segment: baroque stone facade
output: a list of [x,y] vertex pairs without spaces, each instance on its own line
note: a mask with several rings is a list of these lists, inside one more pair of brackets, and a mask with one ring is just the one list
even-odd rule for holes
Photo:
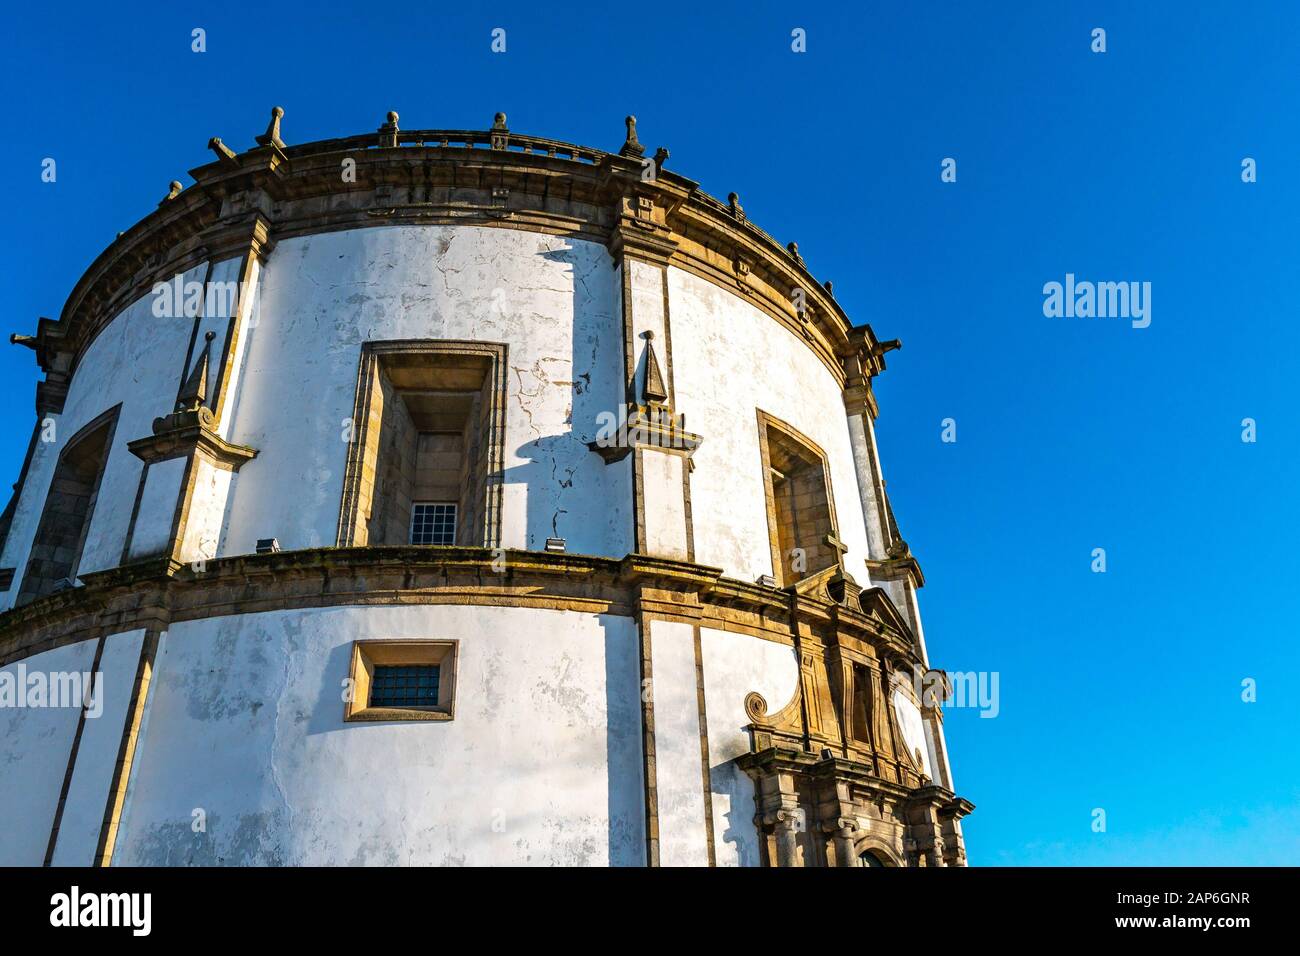
[[488,131],[402,130],[394,112],[374,134],[289,146],[277,110],[254,148],[240,154],[213,138],[214,157],[95,260],[56,319],[13,341],[33,349],[43,373],[30,452],[3,518],[0,691],[34,675],[98,672],[102,696],[74,707],[0,708],[6,774],[0,782],[0,864],[530,864],[934,866],[965,864],[960,821],[973,807],[955,794],[943,734],[942,674],[929,668],[916,595],[924,579],[892,516],[875,444],[873,381],[896,346],[851,321],[792,244],[783,247],[751,222],[734,194],[723,204],[668,167],[666,148],[648,155],[629,116],[623,146],[614,153],[513,133],[500,113]]

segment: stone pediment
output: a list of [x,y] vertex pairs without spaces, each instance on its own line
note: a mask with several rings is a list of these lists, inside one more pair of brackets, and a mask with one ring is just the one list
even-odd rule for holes
[[862,612],[867,616],[908,637],[911,642],[915,644],[915,637],[909,623],[895,606],[892,600],[882,587],[873,587],[862,591],[859,597]]

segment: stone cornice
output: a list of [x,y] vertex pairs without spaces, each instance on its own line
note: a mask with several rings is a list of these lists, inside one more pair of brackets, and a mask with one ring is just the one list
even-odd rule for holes
[[644,405],[630,402],[626,407],[626,417],[614,434],[586,443],[591,450],[601,456],[607,464],[620,461],[637,448],[649,448],[690,458],[703,442],[702,436],[686,431],[682,425],[682,416],[659,404]]
[[812,779],[828,779],[851,784],[865,793],[896,802],[908,807],[930,807],[942,816],[961,818],[971,813],[976,808],[971,801],[935,784],[912,788],[885,779],[875,774],[871,765],[864,762],[833,755],[820,755],[786,746],[773,746],[739,755],[735,765],[752,776],[776,772],[799,774]]
[[865,562],[873,578],[879,580],[897,580],[906,578],[918,589],[924,586],[925,580],[918,561],[909,552],[900,556],[879,560],[869,559]]
[[172,559],[155,559],[82,575],[83,586],[56,592],[0,615],[0,665],[62,645],[151,624],[244,613],[342,605],[403,605],[425,603],[537,607],[632,616],[642,604],[669,609],[706,627],[743,633],[793,645],[796,628],[830,629],[878,647],[882,655],[907,658],[908,638],[880,620],[814,597],[728,579],[716,568],[633,553],[621,559],[530,551],[406,546],[323,548],[228,557],[205,561],[199,569]]
[[214,464],[226,470],[237,471],[240,466],[257,455],[257,449],[228,442],[221,438],[208,424],[198,422],[173,428],[167,428],[147,437],[128,442],[128,451],[148,464],[185,456],[197,451]]
[[[389,224],[467,224],[532,230],[583,238],[679,267],[738,294],[802,337],[842,385],[852,374],[873,373],[884,365],[871,359],[876,341],[866,326],[854,327],[829,291],[809,274],[795,246],[785,248],[747,219],[737,201],[727,205],[700,191],[695,183],[661,167],[666,155],[656,157],[653,175],[635,158],[511,132],[503,126],[485,131],[443,130],[398,131],[395,126],[376,133],[285,147],[278,137],[238,155],[216,140],[211,145],[219,159],[190,171],[196,183],[163,201],[157,210],[126,231],[99,256],[75,286],[57,323],[43,321],[34,340],[43,364],[69,375],[85,348],[125,305],[178,272],[248,247],[251,228],[259,254],[274,241],[292,236]],[[348,159],[356,164],[352,182],[340,174]],[[806,308],[797,312],[791,294],[801,289]]]
[[831,777],[853,783],[884,796],[900,801],[911,799],[923,790],[913,789],[877,776],[869,764],[835,756],[823,756],[790,747],[774,746],[759,751],[746,753],[735,758],[737,766],[746,772],[771,771],[799,773],[815,777]]

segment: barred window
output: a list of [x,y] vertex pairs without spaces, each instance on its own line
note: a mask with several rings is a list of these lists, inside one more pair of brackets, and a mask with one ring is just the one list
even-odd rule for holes
[[439,691],[440,667],[436,665],[400,665],[396,666],[375,666],[371,681],[369,707],[432,707],[438,705]]
[[444,721],[453,719],[456,681],[456,640],[380,639],[356,641],[353,646],[349,691],[344,696],[344,721]]
[[492,548],[499,542],[503,495],[507,345],[500,343],[423,339],[363,343],[352,420],[358,424],[349,441],[336,543],[341,547],[413,544]]
[[455,545],[457,505],[453,503],[439,502],[415,502],[412,508],[410,543],[420,545]]

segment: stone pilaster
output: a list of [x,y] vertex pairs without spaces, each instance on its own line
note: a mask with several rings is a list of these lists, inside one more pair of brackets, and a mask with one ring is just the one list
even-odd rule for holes
[[938,817],[938,803],[928,791],[918,791],[906,808],[909,847],[918,866],[936,867],[945,865],[943,832]]
[[174,563],[197,565],[215,556],[225,504],[234,473],[257,454],[256,450],[227,442],[218,434],[216,417],[205,403],[208,390],[209,351],[214,335],[209,331],[205,347],[187,381],[175,413],[154,419],[152,435],[128,443],[128,449],[145,463],[123,562],[164,556]]
[[804,866],[800,843],[805,827],[805,814],[799,803],[792,772],[777,772],[758,779],[757,784],[755,822],[768,845],[768,864],[783,867]]
[[[229,442],[233,401],[242,372],[250,329],[256,320],[256,289],[262,263],[273,247],[269,222],[263,211],[271,202],[262,191],[244,191],[227,198],[230,216],[204,237],[213,256],[206,274],[203,311],[194,318],[194,343],[172,413],[153,420],[153,434],[128,443],[128,448],[145,463],[122,559],[124,563],[158,557],[196,566],[216,556],[224,512],[236,471],[256,454],[256,450]],[[269,142],[261,149],[276,153],[278,133],[268,129]],[[278,129],[278,117],[273,116],[272,126]]]

